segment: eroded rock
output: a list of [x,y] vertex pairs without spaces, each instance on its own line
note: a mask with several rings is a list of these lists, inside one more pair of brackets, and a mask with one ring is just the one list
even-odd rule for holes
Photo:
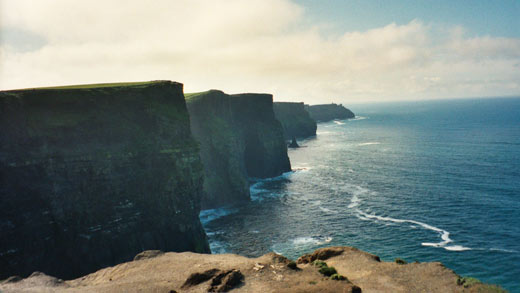
[[160,250],[146,250],[148,251],[144,251],[138,254],[134,257],[134,261],[153,258],[161,255],[165,253],[164,252]]

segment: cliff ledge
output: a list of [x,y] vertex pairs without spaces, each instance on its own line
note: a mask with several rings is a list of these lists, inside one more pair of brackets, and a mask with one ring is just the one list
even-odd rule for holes
[[497,286],[483,284],[476,281],[468,282],[440,263],[423,263],[383,262],[376,256],[351,247],[330,247],[316,250],[315,252],[301,257],[295,262],[272,252],[258,258],[248,258],[232,254],[206,255],[187,252],[181,253],[169,253],[145,252],[133,261],[104,269],[71,281],[63,281],[52,277],[37,273],[26,279],[13,278],[0,284],[0,290],[7,292],[17,291],[44,292],[181,292],[222,292],[226,291],[241,292],[408,292],[505,292]]

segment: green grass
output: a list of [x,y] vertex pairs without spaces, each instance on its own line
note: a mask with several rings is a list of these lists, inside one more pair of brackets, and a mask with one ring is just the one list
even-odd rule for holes
[[335,273],[337,274],[333,274],[330,278],[332,280],[344,281],[348,281],[348,280],[345,276]]
[[459,277],[456,284],[464,286],[466,288],[476,284],[481,284],[481,281],[475,278],[471,277]]
[[185,99],[188,102],[192,102],[198,99],[198,98],[205,97],[212,94],[221,94],[226,95],[226,94],[218,90],[208,90],[208,91],[192,93],[184,93]]
[[462,286],[465,288],[467,288],[475,286],[479,286],[478,288],[478,292],[488,292],[503,293],[508,292],[501,287],[497,285],[489,284],[485,284],[483,283],[479,280],[475,278],[471,277],[459,277],[457,280],[457,285]]
[[135,82],[108,83],[88,84],[75,85],[61,86],[47,87],[29,88],[19,89],[16,91],[21,90],[31,90],[50,89],[54,90],[67,89],[92,89],[96,88],[119,87],[123,87],[144,86],[159,83],[165,82],[166,81],[162,81],[158,80],[158,81]]
[[334,267],[330,267],[326,266],[328,267],[323,267],[319,269],[319,272],[324,275],[329,277],[337,273],[336,269]]
[[312,262],[312,265],[320,267],[320,268],[327,267],[327,264],[324,262],[320,260],[316,260]]

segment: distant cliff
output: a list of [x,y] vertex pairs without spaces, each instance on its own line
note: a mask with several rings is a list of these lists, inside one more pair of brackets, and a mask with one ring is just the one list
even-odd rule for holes
[[354,118],[355,114],[351,111],[340,104],[324,104],[322,105],[306,105],[305,108],[310,114],[313,119],[319,122],[324,122],[336,119],[345,119]]
[[182,251],[209,252],[208,242],[198,217],[203,176],[198,146],[192,138],[181,84],[167,81],[144,83],[87,85],[71,87],[32,89],[0,92],[0,279],[16,274],[26,276],[34,271],[40,271],[66,279],[80,276],[108,266],[131,260],[139,252],[145,249],[159,249],[169,251]]
[[290,164],[280,122],[276,120],[273,111],[272,96],[267,94],[251,94],[229,95],[217,90],[185,95],[189,112],[193,136],[200,142],[201,156],[204,167],[204,196],[202,202],[203,207],[208,208],[236,202],[242,200],[249,200],[249,188],[248,177],[264,178],[277,176],[291,170]]
[[276,118],[280,121],[284,130],[284,134],[286,139],[292,139],[293,137],[300,138],[304,138],[316,135],[316,131],[317,127],[316,122],[311,118],[309,113],[305,109],[303,103],[279,102],[274,102],[274,110]]

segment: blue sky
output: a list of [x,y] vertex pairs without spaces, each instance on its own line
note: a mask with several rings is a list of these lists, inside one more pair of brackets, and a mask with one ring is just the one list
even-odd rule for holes
[[419,100],[465,97],[520,96],[520,1],[505,0],[501,1],[377,1],[245,0],[157,0],[147,3],[140,0],[0,0],[0,90],[8,89],[71,84],[167,79],[183,83],[186,93],[218,88],[229,93],[250,92],[271,92],[277,101],[302,101],[309,103],[341,102],[346,104],[378,101]]
[[401,0],[397,1],[351,0],[324,0],[320,1],[312,0],[297,0],[296,2],[305,6],[311,22],[328,22],[334,25],[336,31],[353,30],[366,30],[383,26],[393,22],[397,24],[406,24],[415,19],[419,19],[427,23],[440,26],[452,26],[459,25],[465,27],[469,36],[480,36],[489,35],[497,37],[520,37],[520,1],[516,0],[450,0]]

